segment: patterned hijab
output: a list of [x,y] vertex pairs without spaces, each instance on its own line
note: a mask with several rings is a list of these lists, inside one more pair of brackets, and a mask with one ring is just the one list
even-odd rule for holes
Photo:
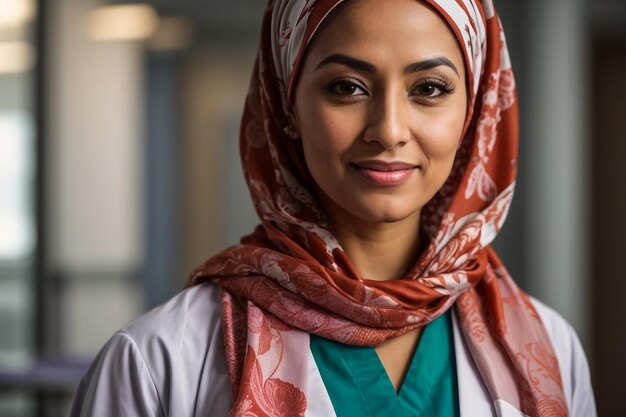
[[503,406],[515,408],[527,416],[568,416],[559,369],[547,332],[527,296],[515,284],[490,246],[503,224],[513,196],[517,163],[518,115],[515,85],[502,27],[491,0],[424,0],[446,20],[463,49],[469,94],[469,111],[463,136],[450,177],[435,197],[422,210],[421,232],[428,238],[428,245],[406,277],[388,281],[365,280],[357,274],[332,232],[313,192],[313,181],[307,170],[297,143],[285,134],[296,75],[307,45],[324,19],[342,0],[270,0],[264,15],[261,41],[241,124],[240,147],[244,171],[261,224],[238,245],[229,248],[205,262],[191,275],[190,286],[209,280],[221,287],[226,352],[234,402],[232,415],[304,416],[308,409],[306,359],[309,333],[350,345],[371,346],[426,325],[453,306],[472,357],[499,415]]

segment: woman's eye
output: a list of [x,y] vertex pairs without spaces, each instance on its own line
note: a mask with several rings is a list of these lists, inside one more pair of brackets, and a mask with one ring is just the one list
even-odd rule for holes
[[445,84],[440,82],[431,81],[427,81],[417,86],[413,91],[414,94],[420,97],[435,99],[451,93],[453,89],[449,84]]
[[418,92],[420,95],[432,97],[433,96],[437,96],[441,94],[441,90],[436,86],[431,84],[426,84],[418,87]]
[[352,96],[356,96],[365,94],[364,88],[357,84],[346,80],[341,80],[331,84],[328,88],[330,92],[338,96],[348,97]]

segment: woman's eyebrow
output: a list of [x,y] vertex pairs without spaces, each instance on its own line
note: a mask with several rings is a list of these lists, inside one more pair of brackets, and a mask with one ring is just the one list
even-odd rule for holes
[[316,70],[325,65],[332,63],[336,63],[344,65],[354,69],[369,73],[376,73],[377,69],[375,66],[365,61],[360,60],[346,55],[340,54],[333,54],[326,57],[319,62],[315,69]]
[[404,72],[408,74],[409,73],[417,72],[426,70],[434,68],[440,66],[447,66],[451,68],[458,76],[460,76],[458,71],[455,65],[446,57],[442,56],[422,61],[411,64],[406,67]]
[[[372,64],[365,61],[342,54],[333,54],[326,57],[319,62],[315,69],[316,70],[325,65],[332,63],[336,63],[347,66],[353,69],[373,74],[377,72],[377,68]],[[460,75],[455,65],[446,57],[441,56],[434,58],[425,60],[410,64],[405,68],[404,72],[405,74],[427,70],[440,66],[448,66],[458,75]]]

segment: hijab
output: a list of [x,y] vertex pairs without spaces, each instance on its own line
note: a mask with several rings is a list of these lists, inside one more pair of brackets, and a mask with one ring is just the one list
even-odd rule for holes
[[225,347],[234,404],[231,415],[303,416],[310,407],[306,360],[310,333],[348,345],[375,346],[388,339],[423,327],[453,306],[467,346],[498,413],[504,402],[528,416],[568,416],[560,374],[549,336],[529,298],[516,285],[490,245],[504,223],[513,195],[517,165],[518,111],[515,83],[501,23],[491,0],[425,0],[449,25],[461,46],[465,62],[468,88],[468,115],[451,174],[442,188],[421,211],[421,231],[427,238],[427,246],[408,275],[392,281],[372,281],[359,276],[334,236],[314,193],[314,185],[297,143],[286,134],[295,80],[306,50],[320,24],[342,0],[270,0],[264,14],[260,44],[241,123],[240,148],[243,169],[261,224],[240,242],[211,258],[194,271],[188,285],[210,281],[221,287]]

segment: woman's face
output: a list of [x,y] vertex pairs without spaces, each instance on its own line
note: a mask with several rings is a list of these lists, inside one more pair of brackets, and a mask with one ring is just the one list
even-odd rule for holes
[[419,215],[420,210],[438,191],[449,175],[466,117],[467,97],[463,56],[454,35],[441,17],[428,7],[415,0],[350,0],[350,2],[308,46],[295,89],[294,124],[301,137],[306,163],[318,187],[321,202],[331,221],[353,217],[368,222],[393,222]]

